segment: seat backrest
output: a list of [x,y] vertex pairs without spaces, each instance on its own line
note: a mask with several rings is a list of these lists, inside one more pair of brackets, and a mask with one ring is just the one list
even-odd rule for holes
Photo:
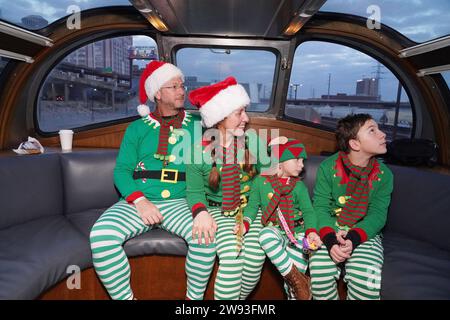
[[303,181],[306,185],[308,188],[311,199],[312,201],[313,196],[313,192],[316,178],[317,170],[322,161],[326,159],[326,157],[322,156],[308,156],[308,157],[305,162],[305,164],[303,176]]
[[389,166],[393,172],[394,178],[394,187],[386,225],[384,235],[387,237],[394,233],[399,233],[420,241],[424,241],[450,252],[450,176],[420,169],[396,166]]
[[71,153],[64,153],[60,154],[64,187],[64,214],[74,213],[90,209],[106,208],[118,201],[119,195],[114,186],[113,175],[118,150],[114,149],[95,149],[87,151],[79,151]]
[[5,228],[41,217],[53,215],[62,214],[63,208],[63,185],[61,171],[60,161],[57,154],[42,154],[38,155],[14,156],[0,157],[0,229]]

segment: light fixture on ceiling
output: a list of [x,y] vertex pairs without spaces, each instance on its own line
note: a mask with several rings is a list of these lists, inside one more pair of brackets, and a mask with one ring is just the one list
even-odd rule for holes
[[34,59],[32,57],[24,55],[9,51],[0,49],[0,56],[12,59],[19,60],[23,61],[27,63],[33,63],[34,61]]
[[150,5],[149,1],[141,0],[129,0],[130,2],[152,25],[154,27],[159,31],[161,32],[165,32],[169,30],[168,26],[167,25],[163,20],[162,16]]
[[294,16],[294,17],[284,31],[284,34],[289,36],[294,35],[301,29],[306,22],[311,16],[311,15],[302,12],[298,14]]
[[295,14],[288,25],[283,32],[284,35],[291,36],[295,35],[304,25],[315,13],[319,11],[319,10],[326,1],[327,0],[305,0]]

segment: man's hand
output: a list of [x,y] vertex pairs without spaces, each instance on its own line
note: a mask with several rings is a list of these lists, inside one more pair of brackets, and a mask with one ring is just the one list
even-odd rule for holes
[[141,200],[135,204],[137,211],[142,220],[145,225],[152,225],[157,224],[162,222],[163,218],[158,208],[151,202],[147,199],[142,199],[144,200]]
[[217,230],[217,225],[213,217],[206,211],[202,211],[198,213],[193,222],[192,235],[192,240],[198,239],[198,244],[200,244],[204,238],[206,246],[214,241],[215,233]]

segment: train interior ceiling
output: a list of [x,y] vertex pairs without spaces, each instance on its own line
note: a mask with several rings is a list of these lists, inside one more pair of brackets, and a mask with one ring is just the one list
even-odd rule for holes
[[[277,128],[281,134],[301,138],[312,155],[336,151],[334,130],[338,120],[348,114],[364,112],[372,115],[386,133],[389,141],[407,138],[430,139],[438,145],[437,163],[443,168],[450,166],[450,18],[450,3],[444,0],[414,1],[284,0],[207,1],[201,0],[127,0],[75,2],[50,0],[39,9],[26,0],[10,3],[0,0],[0,150],[9,150],[16,147],[29,136],[35,137],[46,147],[59,147],[58,129],[74,129],[74,147],[118,148],[127,125],[139,117],[135,109],[139,104],[138,81],[143,68],[152,59],[171,61],[184,71],[187,91],[225,78],[232,74],[245,87],[251,98],[249,109],[252,128]],[[187,109],[196,109],[186,101]]]

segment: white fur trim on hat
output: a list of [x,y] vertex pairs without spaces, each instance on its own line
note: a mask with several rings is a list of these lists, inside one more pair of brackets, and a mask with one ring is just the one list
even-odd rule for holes
[[165,63],[154,71],[145,81],[145,89],[147,96],[150,101],[154,102],[154,97],[156,93],[162,86],[173,78],[177,77],[181,77],[181,78],[184,83],[184,76],[181,70],[174,65],[169,63]]
[[150,110],[149,106],[145,105],[146,104],[142,104],[137,107],[137,110],[140,116],[143,117],[148,116],[146,115],[150,114]]
[[221,121],[233,112],[238,109],[245,106],[250,104],[250,99],[246,91],[242,85],[237,84],[227,87],[226,89],[222,90],[201,107],[200,111],[204,125],[209,128]]

